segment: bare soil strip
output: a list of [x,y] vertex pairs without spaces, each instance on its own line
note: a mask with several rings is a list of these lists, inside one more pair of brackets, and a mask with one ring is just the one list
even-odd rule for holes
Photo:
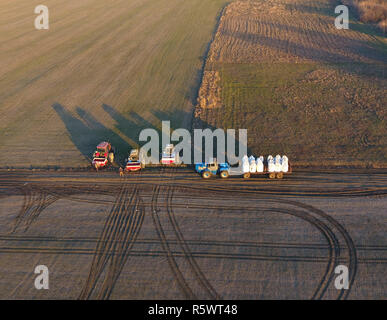
[[21,232],[26,232],[30,226],[39,216],[43,210],[58,200],[58,196],[47,195],[46,193],[40,192],[36,193],[27,186],[21,188],[24,195],[23,205],[18,215],[15,219],[15,223],[11,233],[15,233],[20,229],[24,230]]
[[[31,177],[8,174],[0,176],[0,187],[6,191],[0,209],[4,207],[3,201],[9,201],[11,210],[0,216],[3,221],[5,233],[0,234],[0,253],[9,264],[14,260],[34,257],[40,261],[53,257],[62,263],[78,260],[86,261],[74,298],[85,299],[107,299],[119,297],[133,287],[139,288],[145,285],[142,281],[162,277],[172,284],[168,290],[157,287],[160,292],[176,292],[175,298],[230,298],[227,289],[232,282],[236,287],[254,275],[246,272],[251,267],[256,277],[269,277],[262,265],[271,265],[270,272],[276,268],[294,268],[286,285],[291,287],[294,281],[306,281],[309,290],[303,292],[302,298],[317,299],[344,299],[362,297],[371,278],[378,276],[371,271],[381,269],[387,262],[387,247],[382,229],[383,217],[376,218],[367,211],[380,215],[375,210],[386,200],[385,175],[316,173],[304,176],[295,176],[277,183],[263,179],[250,180],[229,179],[226,186],[221,178],[208,181],[172,170],[163,169],[149,174],[144,171],[140,174],[120,178],[116,175],[109,177],[108,173],[93,177],[85,173],[71,181],[62,176],[62,180],[50,181],[56,174],[39,173]],[[80,229],[72,225],[79,215],[57,213],[57,207],[72,204],[93,210],[102,204],[111,209],[107,217],[96,212],[87,216],[82,216]],[[333,286],[335,268],[339,263],[349,267],[350,290],[336,291]],[[99,235],[84,224],[85,218],[94,217],[105,223]],[[237,273],[218,278],[213,266],[222,267],[235,268]],[[348,203],[369,203],[356,214],[348,213]],[[142,277],[144,266],[148,266],[151,258],[158,271]],[[32,223],[26,232],[23,228],[24,221],[34,221],[39,228]],[[58,227],[58,236],[54,233],[50,236],[38,230],[50,231]],[[18,198],[20,203],[15,206],[8,197]],[[29,286],[20,283],[19,295]],[[34,211],[41,213],[33,220],[29,218]],[[58,199],[45,208],[46,200]],[[15,232],[10,233],[16,222],[20,221]],[[68,237],[62,228],[73,230]],[[141,274],[133,276],[140,264]],[[268,280],[259,280],[259,289]],[[274,281],[271,285],[274,291],[279,290]],[[145,216],[146,210],[150,210],[149,220]],[[372,225],[369,219],[379,219]],[[338,187],[336,179],[342,181]]]
[[156,185],[152,197],[152,206],[151,208],[152,212],[152,216],[153,222],[157,232],[159,239],[165,253],[171,270],[174,276],[186,299],[198,299],[194,293],[184,277],[170,248],[170,246],[165,234],[162,226],[160,220],[158,212],[159,210],[157,203],[160,192],[160,185]]
[[[136,185],[130,194],[127,187],[124,183],[120,193],[117,197],[116,203],[112,209],[106,222],[105,227],[98,242],[93,261],[87,281],[79,297],[81,299],[90,299],[96,287],[97,283],[107,265],[107,270],[102,285],[96,293],[95,297],[98,299],[109,299],[115,284],[129,256],[128,253],[136,240],[144,218],[144,208],[140,206],[140,201],[138,195],[138,188]],[[115,255],[110,254],[113,251]]]

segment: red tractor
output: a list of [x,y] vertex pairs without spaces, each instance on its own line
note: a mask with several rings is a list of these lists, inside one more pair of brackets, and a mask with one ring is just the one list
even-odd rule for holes
[[108,142],[102,142],[95,148],[98,149],[94,152],[93,157],[92,163],[93,167],[97,170],[100,168],[106,167],[110,161],[110,163],[114,163],[114,153],[111,144]]

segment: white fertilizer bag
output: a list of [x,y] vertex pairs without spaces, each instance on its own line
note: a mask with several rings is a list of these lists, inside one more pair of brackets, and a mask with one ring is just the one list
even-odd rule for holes
[[270,172],[274,172],[275,168],[274,161],[273,157],[270,154],[267,159],[268,163],[268,171]]
[[249,159],[250,168],[249,169],[250,173],[255,173],[256,171],[256,164],[255,159],[252,155]]
[[242,159],[242,169],[243,173],[251,172],[250,171],[250,167],[248,157],[245,155]]
[[282,168],[282,159],[280,155],[276,155],[274,162],[275,164],[275,172],[281,172]]
[[263,160],[264,160],[263,156],[259,156],[261,157],[257,158],[256,162],[257,170],[256,168],[257,172],[263,173],[262,172],[264,171],[264,165]]
[[288,158],[286,155],[283,155],[282,160],[282,171],[284,172],[288,172],[289,169]]

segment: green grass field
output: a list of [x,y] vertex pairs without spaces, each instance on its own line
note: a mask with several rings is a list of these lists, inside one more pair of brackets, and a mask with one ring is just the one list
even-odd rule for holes
[[144,128],[161,126],[161,120],[171,120],[173,127],[190,127],[193,106],[200,83],[203,61],[219,15],[227,0],[116,0],[112,1],[94,0],[70,1],[48,0],[44,2],[50,12],[50,30],[38,30],[34,29],[34,9],[41,1],[18,0],[12,2],[1,0],[0,5],[0,73],[0,152],[7,155],[0,158],[0,167],[84,166],[88,164],[88,158],[98,142],[109,139],[124,155],[129,147],[137,145],[139,131]]
[[[383,162],[387,160],[387,149],[384,142],[387,124],[384,114],[385,103],[382,80],[370,82],[367,78],[350,76],[342,70],[340,65],[298,64],[277,63],[279,64],[243,65],[224,65],[221,69],[222,100],[225,108],[216,109],[218,122],[214,126],[228,128],[250,128],[248,145],[251,146],[251,151],[257,154],[286,153],[300,162],[309,162],[328,161],[332,163],[364,161]],[[382,70],[369,65],[359,64],[351,67],[362,72],[370,72],[371,68],[382,77]],[[307,159],[300,157],[307,155]]]

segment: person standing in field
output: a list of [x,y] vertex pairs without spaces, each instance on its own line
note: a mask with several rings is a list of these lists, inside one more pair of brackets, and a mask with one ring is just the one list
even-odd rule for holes
[[122,167],[119,168],[119,173],[120,177],[123,177],[124,173]]

